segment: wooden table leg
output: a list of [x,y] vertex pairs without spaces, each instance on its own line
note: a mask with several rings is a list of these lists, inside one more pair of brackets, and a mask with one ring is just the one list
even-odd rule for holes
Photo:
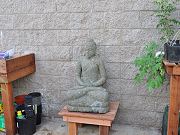
[[179,105],[178,105],[180,97],[180,76],[173,76],[172,74],[170,82],[170,104],[168,116],[168,135],[178,135],[178,131],[179,115]]
[[99,126],[99,135],[109,135],[109,127],[107,126]]
[[77,123],[69,122],[68,123],[68,135],[78,135],[78,124]]
[[6,135],[15,135],[16,133],[15,118],[14,106],[13,99],[13,94],[12,85],[11,83],[7,83],[5,84],[1,84],[2,93],[2,97],[4,112],[5,119]]

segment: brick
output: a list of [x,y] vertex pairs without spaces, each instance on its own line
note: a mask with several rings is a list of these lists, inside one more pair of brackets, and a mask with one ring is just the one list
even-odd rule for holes
[[89,31],[87,30],[58,30],[58,36],[57,40],[58,44],[62,46],[62,45],[77,46],[85,45],[86,42],[89,36]]
[[72,59],[72,47],[68,46],[17,46],[16,49],[17,52],[34,53],[35,53],[36,57],[36,60],[66,60],[68,61]]
[[13,29],[13,15],[0,15],[0,29]]
[[140,27],[139,12],[110,12],[106,14],[105,17],[105,28],[138,28]]
[[82,0],[58,0],[57,3],[57,11],[60,12],[87,12],[91,9],[92,5],[92,4],[91,0],[84,0],[86,1]]

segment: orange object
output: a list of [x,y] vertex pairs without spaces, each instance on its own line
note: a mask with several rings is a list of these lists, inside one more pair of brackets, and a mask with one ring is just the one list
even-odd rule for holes
[[19,105],[24,104],[25,98],[26,95],[19,95],[15,97],[15,102]]
[[174,63],[170,63],[167,61],[163,61],[163,62],[165,66],[166,71],[170,76],[170,103],[168,115],[168,124],[167,135],[178,135],[179,116],[180,104],[180,67],[179,63],[178,65]]
[[68,111],[66,105],[58,114],[61,116],[63,116],[63,120],[68,122],[68,135],[78,135],[78,124],[88,124],[99,125],[99,135],[109,135],[109,127],[111,127],[112,122],[114,119],[116,115],[118,109],[119,103],[120,102],[111,102],[110,104],[110,108],[109,112],[105,114],[91,113],[74,112],[70,112]]

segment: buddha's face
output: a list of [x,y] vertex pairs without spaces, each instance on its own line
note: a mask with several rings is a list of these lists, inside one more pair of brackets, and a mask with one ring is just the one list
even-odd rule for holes
[[85,56],[88,58],[90,58],[96,55],[96,47],[95,43],[91,42],[93,43],[88,44],[85,48]]

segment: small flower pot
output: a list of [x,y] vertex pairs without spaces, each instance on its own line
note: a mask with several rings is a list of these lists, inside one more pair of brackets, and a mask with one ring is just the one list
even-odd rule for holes
[[180,45],[179,40],[176,40],[173,45],[171,45],[168,43],[167,43],[164,45],[165,59],[170,62],[175,63],[180,63]]

